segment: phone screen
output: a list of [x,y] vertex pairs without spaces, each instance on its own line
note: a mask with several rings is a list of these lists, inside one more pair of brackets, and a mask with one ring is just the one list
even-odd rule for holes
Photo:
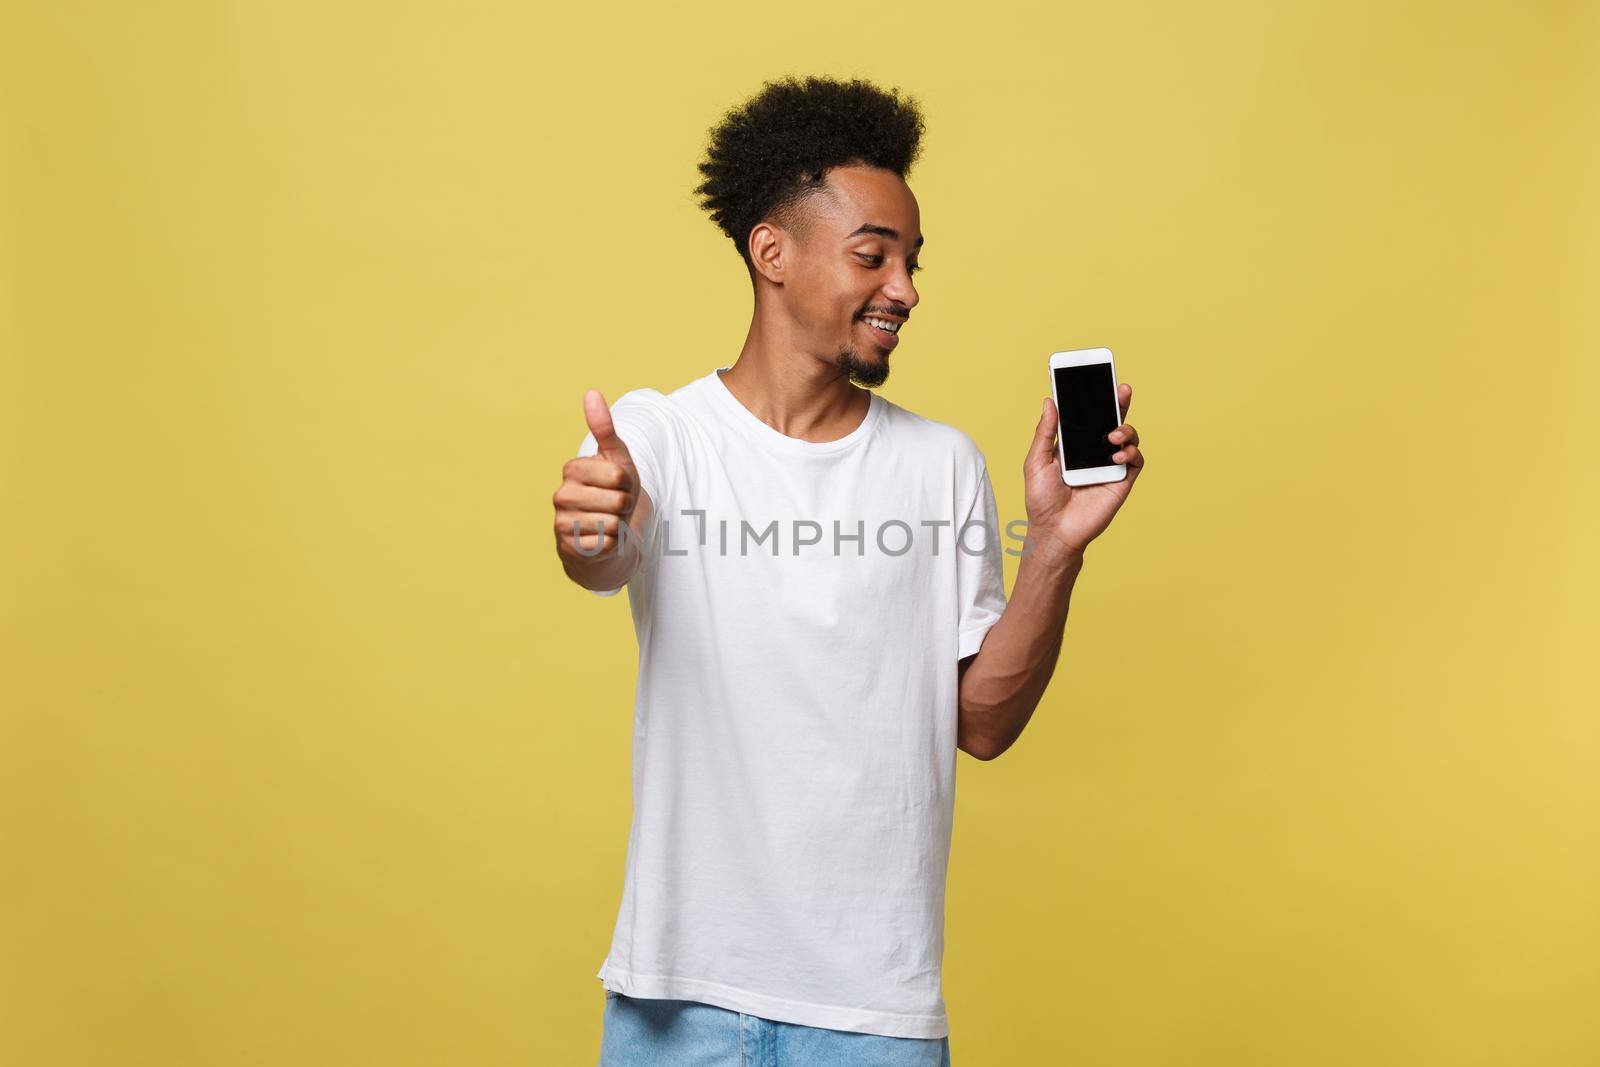
[[1114,465],[1111,458],[1119,446],[1107,441],[1106,436],[1117,427],[1118,408],[1110,363],[1054,368],[1055,391],[1059,409],[1059,428],[1066,469],[1073,470]]

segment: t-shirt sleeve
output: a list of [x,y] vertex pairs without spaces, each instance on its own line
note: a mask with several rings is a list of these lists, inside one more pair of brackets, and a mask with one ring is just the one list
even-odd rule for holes
[[[657,520],[671,489],[669,482],[670,462],[674,454],[675,443],[670,416],[663,409],[665,402],[657,390],[638,389],[623,394],[609,405],[615,432],[628,449],[638,473],[641,488],[649,494],[652,504],[652,513],[643,532],[646,545],[650,545]],[[583,438],[576,453],[578,457],[592,456],[598,452],[598,445],[593,433],[588,431]],[[599,596],[615,596],[623,587],[609,590],[588,590]],[[647,566],[649,554],[639,567]]]
[[959,607],[957,660],[977,653],[987,632],[999,619],[1006,605],[1003,577],[1003,559],[996,499],[984,464],[980,457],[980,475],[976,495],[957,527],[957,590]]

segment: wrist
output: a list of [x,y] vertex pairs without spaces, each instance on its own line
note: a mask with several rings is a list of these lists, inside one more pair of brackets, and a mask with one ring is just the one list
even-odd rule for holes
[[1062,542],[1053,538],[1041,537],[1028,554],[1040,565],[1055,570],[1076,570],[1083,565],[1085,557],[1085,549]]

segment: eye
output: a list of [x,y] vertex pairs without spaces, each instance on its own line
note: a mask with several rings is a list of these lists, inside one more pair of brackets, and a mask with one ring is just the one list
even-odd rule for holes
[[[881,266],[884,260],[884,256],[875,254],[859,253],[855,253],[862,258],[868,261],[869,265],[873,267]],[[923,269],[919,264],[909,264],[907,268],[908,275],[913,275]]]

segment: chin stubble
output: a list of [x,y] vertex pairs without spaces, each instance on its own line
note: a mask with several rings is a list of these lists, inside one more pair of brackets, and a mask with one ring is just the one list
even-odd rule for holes
[[841,351],[836,359],[836,366],[848,375],[850,382],[864,388],[874,388],[883,384],[889,375],[889,361],[888,354],[880,352],[878,361],[871,363],[865,362],[858,358],[853,348],[848,348]]

